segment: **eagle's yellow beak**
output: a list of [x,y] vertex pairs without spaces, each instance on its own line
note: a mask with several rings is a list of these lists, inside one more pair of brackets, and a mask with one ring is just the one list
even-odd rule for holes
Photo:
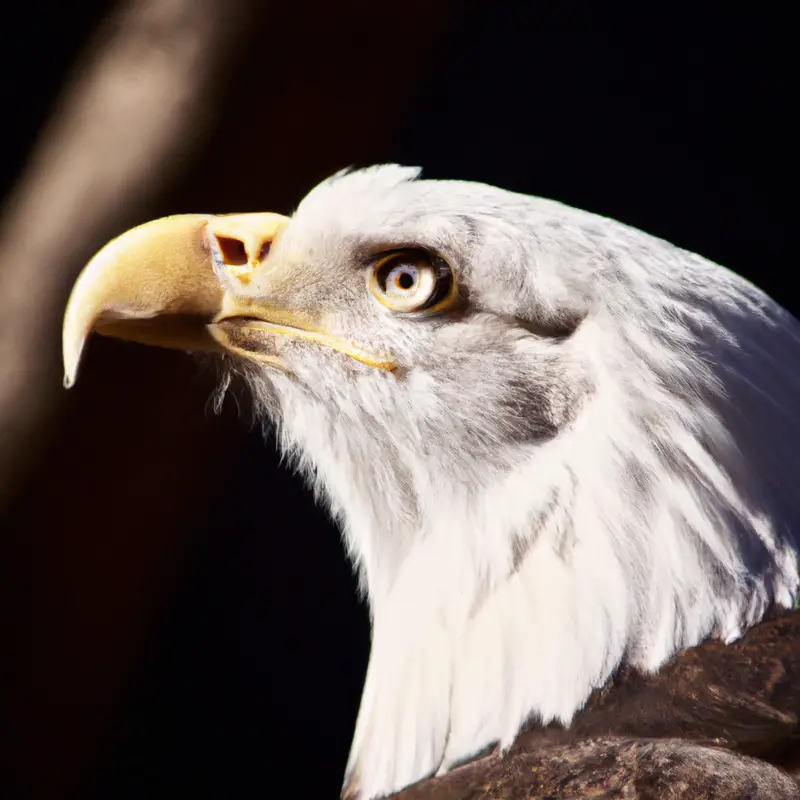
[[[80,274],[67,305],[63,328],[64,383],[68,388],[74,384],[85,341],[91,332],[142,343],[191,351],[223,351],[284,367],[270,343],[278,337],[290,337],[320,344],[370,366],[390,371],[395,367],[391,356],[360,347],[357,343],[341,339],[327,329],[325,317],[285,305],[292,298],[253,297],[246,291],[255,270],[268,268],[270,276],[282,270],[271,261],[267,264],[272,244],[289,222],[289,218],[268,212],[221,216],[203,215],[181,215],[159,219],[129,230],[102,248]],[[261,287],[269,295],[269,279]]]
[[93,329],[104,335],[160,346],[195,351],[225,349],[207,326],[235,305],[229,290],[237,280],[244,283],[266,254],[273,239],[289,219],[269,212],[224,216],[198,215],[173,216],[149,222],[126,232],[102,248],[82,271],[74,287],[66,309],[63,328],[63,355],[66,387],[74,384],[85,341]]

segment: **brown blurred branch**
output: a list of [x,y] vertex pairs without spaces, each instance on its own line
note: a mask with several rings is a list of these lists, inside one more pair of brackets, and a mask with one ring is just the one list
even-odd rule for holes
[[25,173],[5,205],[0,226],[0,509],[6,504],[43,438],[43,432],[57,405],[61,390],[59,333],[64,304],[71,285],[84,262],[109,238],[140,219],[145,205],[157,199],[178,172],[218,109],[216,88],[229,67],[257,1],[253,0],[125,0],[101,27],[42,136]]

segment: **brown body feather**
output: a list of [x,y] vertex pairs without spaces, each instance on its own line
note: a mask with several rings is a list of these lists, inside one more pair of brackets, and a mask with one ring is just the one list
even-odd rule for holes
[[709,641],[681,654],[654,675],[645,675],[623,668],[605,687],[594,693],[568,729],[554,725],[527,729],[504,757],[491,753],[438,778],[423,781],[392,796],[396,800],[527,800],[534,798],[678,798],[707,799],[750,798],[761,800],[800,800],[800,610],[756,625],[736,644]]

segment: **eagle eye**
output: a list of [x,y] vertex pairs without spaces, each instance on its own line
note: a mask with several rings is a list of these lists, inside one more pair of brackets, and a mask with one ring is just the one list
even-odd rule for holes
[[450,305],[455,297],[455,280],[451,270],[444,260],[421,250],[405,250],[390,253],[383,256],[372,266],[369,277],[369,288],[377,300],[391,311],[408,313],[419,312],[430,314],[442,310]]

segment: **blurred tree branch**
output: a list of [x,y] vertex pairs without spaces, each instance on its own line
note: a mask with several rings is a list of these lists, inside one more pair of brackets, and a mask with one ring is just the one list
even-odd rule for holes
[[143,212],[160,197],[179,171],[218,111],[217,91],[231,66],[257,5],[255,0],[124,0],[101,26],[41,136],[25,172],[5,204],[0,221],[0,443],[0,509],[6,506],[42,442],[61,393],[60,326],[66,297],[81,267],[107,239],[140,220]]

